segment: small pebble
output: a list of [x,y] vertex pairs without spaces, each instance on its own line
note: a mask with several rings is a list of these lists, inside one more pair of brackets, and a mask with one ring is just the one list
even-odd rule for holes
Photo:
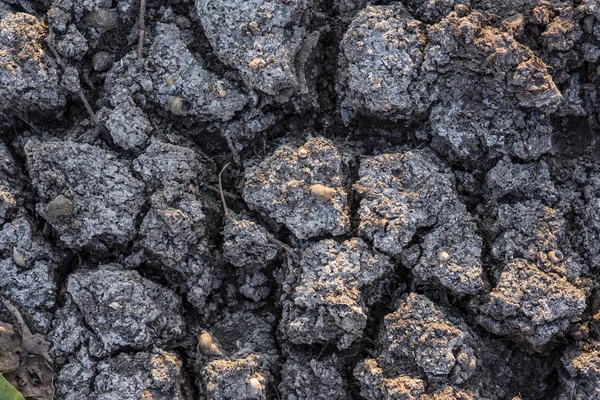
[[437,255],[437,258],[439,262],[447,262],[450,258],[450,256],[448,252],[444,251],[440,251]]
[[210,333],[203,331],[198,338],[198,349],[200,353],[206,356],[211,357],[218,357],[222,356],[222,353],[218,346],[215,342],[210,334]]
[[558,263],[564,259],[564,257],[563,253],[559,250],[553,250],[549,252],[548,253],[548,258],[551,262],[556,263]]
[[257,107],[259,105],[260,99],[259,95],[254,90],[250,89],[249,94],[252,100],[252,103],[253,107]]
[[321,184],[315,184],[310,187],[311,195],[317,200],[321,202],[325,202],[329,200],[334,197],[336,193],[335,189],[330,188]]
[[92,58],[92,66],[95,71],[102,72],[109,70],[113,64],[113,60],[111,54],[105,51],[97,51]]
[[252,399],[261,399],[263,396],[264,386],[260,383],[259,379],[253,377],[248,380],[248,388],[247,392],[249,398]]
[[306,149],[302,148],[301,147],[298,151],[298,157],[303,159],[307,157],[308,155],[308,151]]
[[227,95],[227,91],[226,91],[224,82],[220,81],[216,81],[214,85],[213,89],[217,96],[221,98],[225,98]]
[[191,103],[185,100],[180,97],[174,96],[169,96],[167,100],[168,107],[171,112],[176,115],[184,115],[191,110]]
[[384,218],[380,218],[377,222],[377,226],[384,231],[388,224],[388,220]]
[[104,30],[110,30],[116,28],[118,25],[118,15],[116,11],[108,10],[110,9],[101,8],[89,14],[88,17],[89,24],[97,28]]
[[454,6],[454,10],[459,17],[463,17],[469,14],[469,8],[467,5],[463,4],[457,4]]
[[118,311],[122,309],[124,307],[121,304],[115,301],[116,302],[111,302],[108,306],[114,310]]
[[15,247],[14,249],[13,247],[13,260],[17,266],[22,267],[24,267],[26,263],[25,262],[24,254]]
[[72,201],[63,195],[57,195],[51,202],[46,205],[45,210],[45,218],[51,221],[59,217],[70,216],[73,212],[73,205]]
[[248,65],[251,69],[256,70],[265,66],[266,64],[266,63],[263,59],[259,58],[253,58],[253,59],[249,61]]
[[148,57],[144,62],[144,69],[148,72],[154,72],[156,69],[156,65],[154,61],[151,57]]

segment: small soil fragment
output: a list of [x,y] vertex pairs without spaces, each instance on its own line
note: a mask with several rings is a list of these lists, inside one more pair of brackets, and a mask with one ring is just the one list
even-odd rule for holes
[[301,272],[294,269],[289,271],[285,284],[291,288],[284,301],[283,312],[280,328],[286,340],[296,344],[335,343],[339,349],[346,349],[356,340],[361,337],[367,321],[369,306],[375,303],[381,294],[378,289],[392,269],[388,258],[372,251],[362,239],[352,239],[339,244],[332,240],[320,241],[304,251],[300,263]]
[[[85,323],[83,330],[90,331],[90,352],[97,357],[104,356],[126,348],[142,350],[154,345],[164,344],[182,335],[184,327],[180,311],[180,300],[174,293],[142,277],[136,272],[121,269],[118,265],[108,265],[95,270],[81,271],[71,275],[67,285],[68,296],[76,307],[76,313],[80,315]],[[60,347],[68,346],[69,336],[61,339],[55,336],[55,346]],[[64,319],[57,321],[57,329],[67,333],[61,326],[70,323],[70,318],[66,314]],[[56,339],[67,340],[67,343],[62,343]],[[74,309],[68,304],[67,308]],[[83,339],[78,336],[77,341]]]
[[[37,205],[37,211],[50,222],[60,235],[61,240],[69,247],[79,248],[100,242],[108,246],[124,244],[131,240],[135,232],[134,221],[144,202],[143,194],[144,184],[133,177],[129,168],[117,159],[113,153],[94,146],[67,141],[40,142],[30,141],[27,146],[27,164],[33,185],[38,193],[41,201]],[[73,213],[67,216],[63,211],[58,218],[49,219],[47,205],[55,200],[60,194],[72,202]]]
[[[279,222],[284,224],[299,238],[304,239],[325,234],[340,235],[348,231],[350,224],[347,207],[347,194],[343,186],[344,180],[342,158],[331,141],[321,138],[315,138],[304,144],[303,149],[309,152],[306,158],[299,157],[297,151],[287,146],[280,147],[274,154],[265,160],[256,168],[246,173],[246,183],[244,189],[244,199],[253,208],[266,212]],[[328,187],[327,191],[331,196],[327,202],[319,200],[311,194],[311,186],[317,184]]]

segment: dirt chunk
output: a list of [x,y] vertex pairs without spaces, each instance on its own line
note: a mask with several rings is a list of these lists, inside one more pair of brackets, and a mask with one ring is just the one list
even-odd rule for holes
[[425,1],[413,0],[406,0],[404,3],[412,15],[419,20],[428,23],[438,22],[452,11],[455,4],[455,0],[429,0]]
[[133,168],[140,176],[149,189],[154,190],[164,187],[169,182],[176,182],[182,184],[196,183],[209,173],[211,173],[200,161],[197,154],[191,148],[164,142],[156,138],[152,138],[149,145],[140,156],[135,159],[133,163]]
[[2,143],[0,143],[0,224],[1,224],[8,220],[17,212],[20,200],[21,194],[18,170],[16,167],[16,163],[8,148]]
[[66,400],[74,400],[82,398],[90,398],[93,388],[92,384],[93,380],[96,375],[96,370],[97,360],[91,358],[89,354],[87,346],[82,346],[77,352],[73,352],[71,360],[62,366],[57,378],[56,387],[57,398],[63,398]]
[[[424,399],[427,393],[434,398],[470,398],[501,399],[514,392],[510,385],[515,379],[514,366],[506,364],[511,358],[511,351],[502,342],[480,336],[468,326],[464,319],[453,313],[446,307],[439,306],[426,297],[415,293],[402,296],[395,312],[385,315],[375,351],[371,353],[371,357],[357,363],[354,369],[354,377],[358,381],[362,396],[366,399],[380,400],[387,399]],[[502,388],[492,387],[494,382],[505,382]]]
[[147,141],[152,130],[151,124],[144,112],[138,107],[130,96],[123,93],[118,96],[113,96],[112,103],[115,107],[110,110],[103,108],[99,116],[99,120],[103,121],[110,134],[113,141],[119,146],[126,150],[133,150],[142,148]]
[[[375,248],[388,254],[401,257],[409,268],[414,268],[414,272],[421,281],[437,281],[450,290],[460,293],[476,293],[484,287],[481,262],[482,240],[476,233],[472,218],[458,198],[454,178],[435,155],[428,151],[415,150],[373,157],[362,161],[359,171],[359,181],[353,186],[362,197],[358,213],[360,219],[359,232],[362,237],[372,241]],[[412,243],[418,231],[428,231],[420,248]],[[443,251],[447,256],[439,257]]]
[[[288,146],[280,147],[257,167],[247,171],[243,196],[245,200],[251,208],[266,212],[269,216],[286,225],[298,238],[303,239],[326,234],[341,235],[349,229],[350,223],[347,206],[347,194],[343,184],[344,179],[342,158],[331,141],[323,138],[316,138],[310,140],[301,147],[307,152],[306,157],[298,155],[298,151]],[[335,190],[335,195],[325,202],[317,199],[311,194],[311,185],[319,184]]]
[[29,326],[34,330],[40,332],[46,332],[50,329],[53,310],[56,302],[57,288],[56,274],[61,260],[61,253],[53,250],[33,229],[29,220],[23,217],[19,217],[9,223],[4,224],[0,230],[0,259],[0,289],[5,297],[21,310]]
[[79,61],[83,58],[88,50],[88,46],[86,38],[80,32],[75,25],[69,25],[68,29],[64,36],[57,42],[56,49],[60,55],[67,58]]
[[590,341],[592,342],[579,344],[571,347],[565,352],[561,360],[567,374],[561,375],[562,385],[559,397],[560,400],[571,398],[588,398],[593,399],[597,394],[600,389],[600,344],[596,341]]
[[180,314],[180,300],[174,293],[142,277],[136,271],[122,270],[118,265],[109,265],[94,270],[77,272],[71,275],[67,284],[67,292],[92,334],[90,338],[90,353],[96,356],[105,356],[117,351],[129,348],[142,350],[154,345],[160,345],[180,336],[184,329],[183,320]]
[[223,230],[224,241],[223,246],[223,258],[228,262],[236,267],[237,279],[240,292],[245,296],[255,301],[259,301],[267,297],[271,291],[268,285],[267,268],[273,264],[281,250],[281,246],[276,240],[265,228],[256,223],[241,216],[235,215],[230,212],[230,217],[226,220]]
[[332,240],[321,241],[311,246],[303,252],[300,262],[301,272],[289,271],[285,284],[289,292],[284,301],[282,320],[280,326],[286,340],[296,344],[335,343],[339,349],[346,349],[355,341],[361,337],[367,321],[369,306],[375,303],[380,296],[379,285],[390,275],[392,267],[387,257],[372,251],[363,240],[354,238],[340,244]]
[[235,359],[240,359],[245,358],[252,354],[258,354],[272,366],[276,365],[280,361],[274,334],[276,323],[275,315],[268,313],[241,310],[232,313],[228,313],[213,325],[211,329],[224,353]]
[[307,33],[303,21],[303,14],[309,9],[309,0],[293,0],[281,2],[274,2],[262,0],[222,0],[216,1],[196,0],[197,11],[208,39],[222,61],[239,71],[241,76],[249,87],[258,89],[270,95],[276,95],[285,90],[295,91],[299,85],[298,73],[295,63],[295,58]]
[[[145,185],[133,177],[128,167],[117,159],[116,155],[98,147],[67,141],[40,142],[31,140],[27,145],[27,165],[33,184],[40,198],[36,208],[40,215],[44,216],[59,234],[61,239],[68,247],[79,248],[100,243],[110,247],[127,243],[135,233],[135,219],[144,202],[143,191]],[[72,201],[73,211],[71,215],[48,219],[46,206],[60,194]]]
[[410,367],[417,366],[431,381],[454,374],[461,382],[467,380],[475,371],[477,364],[474,348],[468,343],[473,340],[469,331],[459,325],[452,323],[442,310],[424,296],[411,293],[400,305],[396,311],[386,316],[384,322],[385,327],[381,339],[386,345],[381,356],[382,363],[397,370],[402,370],[403,364],[409,367],[404,367],[406,371],[410,371]]
[[181,261],[188,258],[191,253],[201,253],[206,251],[206,242],[204,238],[206,229],[206,218],[203,211],[204,205],[194,195],[187,192],[184,186],[169,182],[162,191],[157,191],[151,198],[151,208],[144,218],[140,227],[140,244],[149,258],[154,258],[169,268],[176,268]]
[[342,70],[338,89],[341,99],[342,117],[349,121],[358,113],[396,118],[408,118],[415,114],[422,113],[427,110],[432,101],[431,83],[419,76],[424,57],[426,26],[413,18],[402,4],[391,6],[367,6],[352,22],[341,43],[341,58]]
[[340,363],[339,359],[334,355],[333,356],[320,358],[321,359],[295,357],[289,358],[283,365],[281,372],[282,379],[279,385],[279,389],[282,399],[287,399],[307,400],[311,399],[318,400],[344,400],[350,398],[349,387],[342,375]]
[[535,349],[540,349],[556,336],[568,329],[571,324],[577,320],[586,307],[586,298],[585,293],[555,273],[542,271],[529,261],[522,259],[516,259],[506,265],[495,288],[488,295],[472,300],[472,308],[478,314],[477,321],[485,328],[494,334],[503,335],[510,335],[513,340],[520,340],[528,344]]
[[547,163],[542,161],[526,164],[514,162],[507,158],[503,158],[487,173],[484,186],[484,194],[487,201],[500,202],[506,200],[510,201],[514,199],[524,200],[533,199],[537,199],[542,201],[547,205],[553,205],[557,200],[558,196],[557,189],[551,179],[549,168]]
[[65,93],[60,86],[60,77],[56,63],[48,54],[44,45],[47,33],[47,28],[44,23],[32,15],[24,13],[11,13],[0,19],[0,99],[0,111],[11,114],[14,112],[21,113],[26,110],[55,110],[66,104]]
[[472,393],[453,387],[447,387],[442,389],[441,389],[430,395],[423,395],[420,400],[475,400],[477,397]]
[[226,221],[223,231],[224,241],[223,245],[224,257],[228,262],[237,267],[251,270],[263,268],[276,257],[279,251],[279,247],[275,242],[275,238],[265,228],[254,222],[234,215]]
[[218,360],[210,362],[202,371],[202,377],[204,382],[207,398],[218,400],[237,399],[260,400],[266,398],[267,386],[272,379],[268,371],[261,366],[262,361],[258,355],[251,355],[246,358],[229,361],[230,360]]
[[491,230],[496,233],[496,239],[492,245],[491,251],[495,259],[507,262],[515,258],[526,258],[535,257],[540,258],[552,251],[560,251],[566,257],[572,256],[563,245],[565,241],[565,221],[562,215],[555,209],[542,205],[537,199],[511,205],[502,203],[495,211],[496,218]]
[[175,354],[157,349],[151,353],[143,352],[132,354],[123,353],[114,358],[98,363],[97,368],[97,374],[94,380],[94,392],[90,398],[118,398],[165,399],[182,400],[183,396],[181,392],[180,383],[182,362]]
[[584,242],[583,250],[590,264],[595,267],[600,266],[600,244],[596,238],[600,232],[600,175],[596,172],[591,174],[583,190],[585,204],[579,218]]
[[176,354],[156,348],[149,352],[124,352],[112,357],[105,358],[100,360],[90,357],[87,347],[83,346],[61,370],[58,380],[57,390],[58,398],[69,400],[84,398],[113,399],[111,398],[170,399],[179,400],[183,399],[181,384],[181,374],[182,362]]
[[241,92],[237,85],[208,71],[204,66],[188,49],[181,36],[181,32],[175,24],[167,24],[159,23],[156,28],[157,34],[149,51],[152,56],[152,78],[156,101],[175,115],[186,115],[195,116],[203,120],[229,120],[250,101],[249,97]]
[[404,375],[393,378],[385,377],[382,369],[374,359],[368,359],[358,364],[354,371],[354,375],[360,383],[361,396],[366,399],[373,400],[390,400],[394,399],[411,400],[420,400],[425,391],[425,385],[422,380]]
[[[489,25],[484,14],[476,12],[460,17],[452,11],[437,23],[427,26],[412,17],[404,6],[395,4],[388,6],[367,6],[352,22],[342,41],[341,69],[337,89],[339,94],[342,117],[348,122],[356,115],[366,115],[395,120],[402,119],[418,119],[425,114],[431,123],[432,147],[451,158],[468,162],[488,154],[513,154],[524,159],[537,158],[550,149],[552,128],[548,116],[562,104],[563,98],[548,71],[546,64],[515,39],[511,30],[505,27]],[[409,2],[416,14],[425,13],[432,2],[424,3]],[[442,5],[441,14],[452,2],[435,1],[435,5]]]

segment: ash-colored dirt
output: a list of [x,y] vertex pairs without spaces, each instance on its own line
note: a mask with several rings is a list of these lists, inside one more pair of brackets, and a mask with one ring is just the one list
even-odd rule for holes
[[54,380],[55,399],[386,400],[543,400],[600,399],[600,141],[600,3],[596,0],[333,0],[147,0],[141,36],[140,0],[0,0],[0,294],[21,312],[29,334],[9,309],[0,308],[0,372],[28,391],[36,389],[35,379],[21,375],[29,350],[22,341],[41,333],[51,348],[42,381]]

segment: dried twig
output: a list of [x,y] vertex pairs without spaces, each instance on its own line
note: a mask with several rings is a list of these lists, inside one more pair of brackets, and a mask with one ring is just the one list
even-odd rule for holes
[[[19,140],[20,143],[23,144],[23,140],[21,136],[18,132],[16,128],[15,124],[11,117],[1,112],[0,111],[0,115],[6,119],[10,122],[12,127],[15,134]],[[33,129],[38,133],[40,132],[33,126],[28,124],[28,122],[23,120],[23,118],[18,115],[16,115],[17,117]]]
[[[209,190],[218,194],[220,194],[220,192],[219,188],[213,185],[206,184],[202,183],[199,183],[199,186],[205,189]],[[231,193],[224,190],[223,189],[223,194],[226,198],[230,198],[231,200],[236,201],[240,199],[240,196],[236,194]]]
[[275,393],[278,400],[281,400],[281,398],[277,387],[272,381],[271,384],[273,388]]
[[[79,98],[83,103],[88,113],[97,127],[101,128],[100,122],[92,109],[86,96],[81,87],[79,87],[78,94]],[[54,39],[54,35],[48,35],[48,39],[47,42],[48,46],[54,55],[56,60],[65,72],[67,66],[62,59],[56,50],[53,44]]]
[[140,32],[139,39],[137,55],[138,59],[142,58],[143,52],[143,47],[145,35],[145,24],[146,4],[146,0],[140,0],[140,15],[139,28]]
[[316,359],[317,360],[319,360],[325,350],[329,344],[329,342],[326,342],[320,351]]
[[228,163],[223,166],[223,167],[219,173],[218,176],[219,189],[221,198],[223,205],[225,216],[227,218],[229,218],[228,210],[225,199],[224,193],[222,187],[222,181],[221,176],[225,169],[232,163]]
[[241,165],[241,158],[230,135],[227,131],[224,134],[225,139],[234,159],[234,161],[237,165]]

